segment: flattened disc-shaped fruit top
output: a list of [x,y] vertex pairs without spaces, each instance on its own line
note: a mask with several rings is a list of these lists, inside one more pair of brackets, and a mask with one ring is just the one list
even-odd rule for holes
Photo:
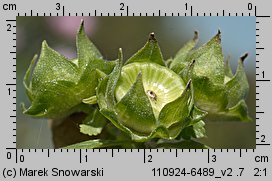
[[142,73],[142,80],[145,92],[150,101],[153,111],[155,118],[157,119],[161,110],[166,104],[175,100],[180,96],[185,88],[185,85],[183,81],[176,73],[169,69],[165,67],[152,63],[131,63],[124,66],[121,72],[121,76],[116,86],[115,93],[116,100],[119,102],[126,94],[135,82],[137,77],[140,72]]

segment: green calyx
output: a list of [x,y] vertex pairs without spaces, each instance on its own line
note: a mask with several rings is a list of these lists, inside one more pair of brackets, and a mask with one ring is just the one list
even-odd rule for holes
[[[224,65],[224,59],[221,44],[221,36],[220,32],[209,41],[198,49],[194,49],[198,40],[198,35],[196,31],[194,38],[185,44],[178,52],[174,58],[164,61],[158,42],[153,32],[144,46],[124,63],[121,48],[116,61],[105,61],[100,53],[84,33],[83,21],[77,34],[77,59],[69,60],[49,47],[45,41],[43,42],[40,57],[34,56],[30,66],[25,75],[24,82],[25,89],[31,103],[30,107],[26,109],[23,103],[23,113],[37,117],[44,117],[56,119],[64,118],[75,112],[83,112],[87,114],[86,118],[79,126],[81,132],[90,136],[98,136],[103,130],[116,133],[116,129],[124,135],[119,137],[111,133],[111,138],[116,139],[112,142],[108,140],[93,140],[77,144],[72,148],[80,148],[84,147],[93,148],[109,147],[113,145],[131,144],[153,140],[159,140],[157,144],[168,149],[179,144],[180,148],[185,148],[187,143],[198,148],[208,148],[192,141],[194,139],[205,137],[205,120],[223,120],[250,121],[245,101],[249,88],[243,64],[247,54],[241,57],[234,76],[227,61]],[[179,140],[174,144],[163,140],[174,140]],[[108,129],[110,124],[115,130]]]
[[35,68],[34,66],[37,56],[34,57],[30,66],[25,75],[24,84],[27,91],[27,94],[31,102],[30,107],[26,109],[24,105],[23,106],[24,113],[36,117],[59,118],[65,117],[76,111],[83,111],[85,106],[82,104],[82,100],[95,95],[95,90],[98,84],[99,72],[109,74],[116,64],[115,60],[110,62],[103,60],[101,55],[85,34],[82,22],[77,35],[77,52],[78,56],[77,59],[69,60],[49,47],[45,41],[42,44],[41,54],[37,62]]
[[248,115],[246,103],[244,103],[249,89],[249,85],[247,79],[243,65],[243,62],[247,56],[245,53],[238,62],[238,66],[235,75],[233,75],[227,59],[225,66],[221,43],[221,33],[219,30],[218,33],[208,42],[199,48],[194,50],[194,48],[197,42],[197,36],[192,40],[190,41],[182,48],[171,62],[169,68],[177,73],[185,80],[191,79],[194,85],[194,97],[196,106],[204,111],[208,111],[208,119],[215,120],[225,120],[225,119],[241,121],[250,121],[251,119]]
[[[97,91],[97,101],[102,114],[119,128],[130,135],[133,140],[138,141],[144,141],[155,138],[175,139],[180,133],[182,129],[201,120],[207,114],[200,110],[194,109],[193,91],[190,79],[185,83],[180,76],[168,68],[164,65],[158,64],[155,62],[164,62],[161,56],[156,56],[161,54],[153,50],[159,50],[158,45],[153,33],[149,39],[145,46],[129,59],[123,67],[121,58],[111,74],[107,76],[99,83]],[[141,59],[134,58],[139,56]]]

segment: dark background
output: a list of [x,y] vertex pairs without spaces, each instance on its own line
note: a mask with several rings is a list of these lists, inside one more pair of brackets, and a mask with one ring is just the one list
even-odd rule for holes
[[[232,69],[236,71],[237,62],[239,58],[243,53],[248,52],[250,56],[245,60],[245,65],[250,85],[250,92],[247,101],[249,110],[251,117],[255,120],[256,105],[255,100],[255,17],[253,17],[17,17],[17,111],[17,148],[53,148],[52,135],[48,121],[43,119],[34,119],[22,114],[20,103],[25,102],[29,105],[22,82],[26,69],[27,69],[34,54],[39,54],[42,40],[46,40],[49,46],[70,58],[76,57],[75,37],[80,24],[80,19],[85,19],[85,29],[90,38],[98,48],[102,54],[106,59],[116,59],[118,48],[123,48],[124,58],[128,58],[144,45],[150,32],[155,32],[157,38],[159,42],[164,58],[167,59],[174,55],[184,43],[192,38],[195,30],[199,31],[200,37],[199,46],[206,42],[217,33],[219,28],[222,33],[222,44],[225,57],[230,56]],[[207,123],[206,128],[208,137],[200,141],[214,148],[255,148],[255,121],[250,123],[230,122],[219,122]]]

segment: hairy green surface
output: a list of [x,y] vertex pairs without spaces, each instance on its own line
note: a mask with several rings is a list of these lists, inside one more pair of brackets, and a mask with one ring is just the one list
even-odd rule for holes
[[247,54],[241,57],[235,74],[233,75],[227,59],[225,64],[221,44],[221,33],[216,34],[210,41],[195,50],[199,35],[196,31],[194,38],[186,43],[171,60],[164,61],[158,42],[155,37],[154,33],[151,33],[145,45],[123,64],[123,56],[121,48],[118,53],[118,59],[114,61],[108,61],[104,59],[93,43],[89,40],[84,31],[83,21],[76,37],[77,59],[69,60],[49,47],[45,41],[43,42],[40,56],[35,55],[25,75],[24,83],[31,105],[27,109],[22,103],[23,113],[36,117],[43,117],[57,119],[64,118],[76,112],[84,112],[87,116],[78,127],[80,132],[90,136],[90,140],[65,147],[82,149],[93,148],[176,148],[209,148],[204,145],[195,141],[196,139],[206,137],[205,124],[206,120],[250,121],[245,101],[249,88],[243,64]]
[[[28,97],[31,101],[31,107],[24,109],[24,113],[33,116],[37,117],[58,118],[62,118],[69,115],[75,111],[79,111],[80,104],[82,104],[82,100],[96,94],[95,90],[98,84],[97,69],[107,74],[111,72],[117,62],[113,61],[110,62],[103,60],[101,55],[85,34],[84,32],[83,23],[82,23],[77,35],[77,46],[78,58],[72,61],[67,59],[49,47],[45,41],[43,42],[40,56],[34,69],[34,63],[32,63],[28,71],[25,76],[24,84],[27,90]],[[32,62],[35,62],[36,56],[35,56]],[[33,71],[31,76],[31,71]]]

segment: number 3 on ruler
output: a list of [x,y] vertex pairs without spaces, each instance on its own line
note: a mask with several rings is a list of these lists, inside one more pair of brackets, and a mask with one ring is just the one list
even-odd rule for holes
[[212,155],[211,157],[211,161],[214,162],[216,162],[216,155]]
[[60,3],[56,3],[56,10],[60,10],[61,6],[60,8]]

